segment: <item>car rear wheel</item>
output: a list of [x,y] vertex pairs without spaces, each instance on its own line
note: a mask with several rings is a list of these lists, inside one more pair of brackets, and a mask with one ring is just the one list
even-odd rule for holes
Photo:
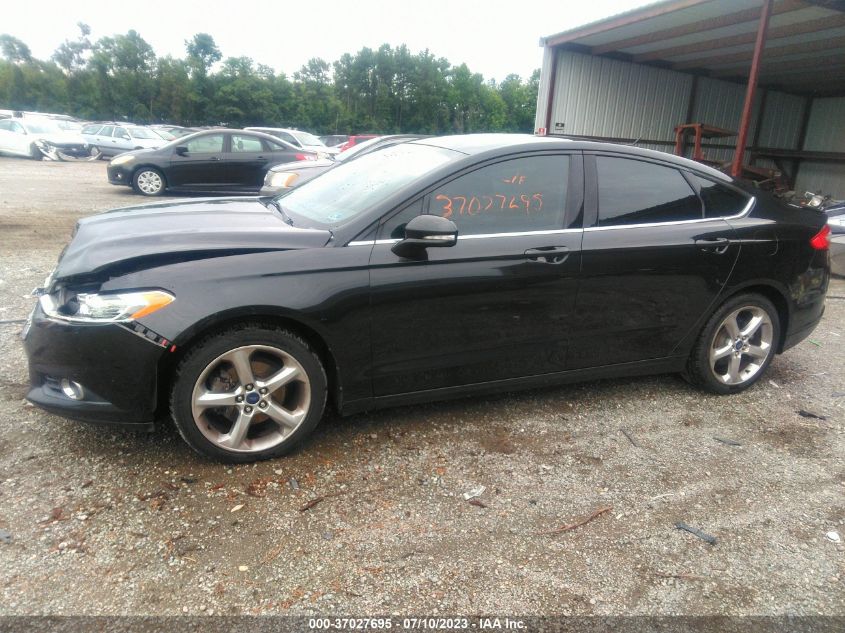
[[159,196],[164,192],[165,186],[165,181],[161,172],[156,169],[144,167],[138,170],[133,177],[133,188],[136,192],[146,196]]
[[746,294],[729,299],[708,320],[692,352],[687,369],[687,376],[693,383],[718,394],[730,394],[745,390],[761,378],[774,357],[780,337],[780,319],[775,306],[764,296],[756,294]]
[[214,459],[232,462],[248,462],[271,458],[285,454],[316,427],[324,412],[327,390],[326,374],[320,360],[303,339],[285,330],[246,325],[206,339],[193,348],[179,365],[171,396],[171,412],[178,430],[187,443],[198,452]]

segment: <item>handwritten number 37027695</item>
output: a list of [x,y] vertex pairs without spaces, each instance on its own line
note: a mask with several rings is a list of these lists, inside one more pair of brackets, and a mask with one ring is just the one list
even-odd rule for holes
[[473,196],[448,196],[444,194],[437,194],[434,199],[442,204],[440,211],[441,216],[448,219],[456,214],[460,216],[465,215],[473,216],[484,212],[500,210],[506,210],[521,211],[527,214],[541,212],[543,208],[543,193],[511,195],[500,194]]

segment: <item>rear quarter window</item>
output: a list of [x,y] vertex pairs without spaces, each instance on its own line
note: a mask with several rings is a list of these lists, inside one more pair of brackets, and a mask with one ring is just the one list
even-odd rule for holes
[[694,175],[691,177],[699,189],[699,194],[703,201],[705,209],[705,217],[710,218],[727,217],[739,214],[747,205],[750,196],[727,186],[698,176]]

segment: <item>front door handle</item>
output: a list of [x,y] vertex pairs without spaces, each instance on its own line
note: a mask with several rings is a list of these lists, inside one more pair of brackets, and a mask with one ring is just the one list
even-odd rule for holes
[[549,264],[562,264],[568,258],[570,251],[568,247],[562,246],[548,246],[529,249],[524,252],[528,261]]
[[219,161],[220,159],[220,157],[216,156],[211,156],[210,159],[212,161]]
[[721,255],[727,252],[728,248],[730,245],[730,240],[726,238],[711,238],[709,239],[696,239],[695,243],[703,252],[710,252]]

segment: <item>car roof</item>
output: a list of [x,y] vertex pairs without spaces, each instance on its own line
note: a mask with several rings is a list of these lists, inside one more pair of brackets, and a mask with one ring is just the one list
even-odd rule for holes
[[282,139],[255,129],[243,128],[244,129],[222,128],[214,128],[200,130],[173,140],[172,142],[177,140],[181,142],[190,140],[196,137],[221,133],[236,134],[245,134],[264,139],[283,146],[290,150],[300,152],[311,152],[312,150],[303,150]]
[[532,135],[528,134],[484,133],[478,134],[455,135],[421,139],[409,142],[416,144],[435,146],[469,155],[476,155],[488,153],[494,153],[498,150],[511,150],[566,149],[588,151],[613,152],[660,161],[703,173],[726,182],[733,181],[728,175],[704,164],[671,154],[637,147],[633,145],[623,145],[596,141]]

